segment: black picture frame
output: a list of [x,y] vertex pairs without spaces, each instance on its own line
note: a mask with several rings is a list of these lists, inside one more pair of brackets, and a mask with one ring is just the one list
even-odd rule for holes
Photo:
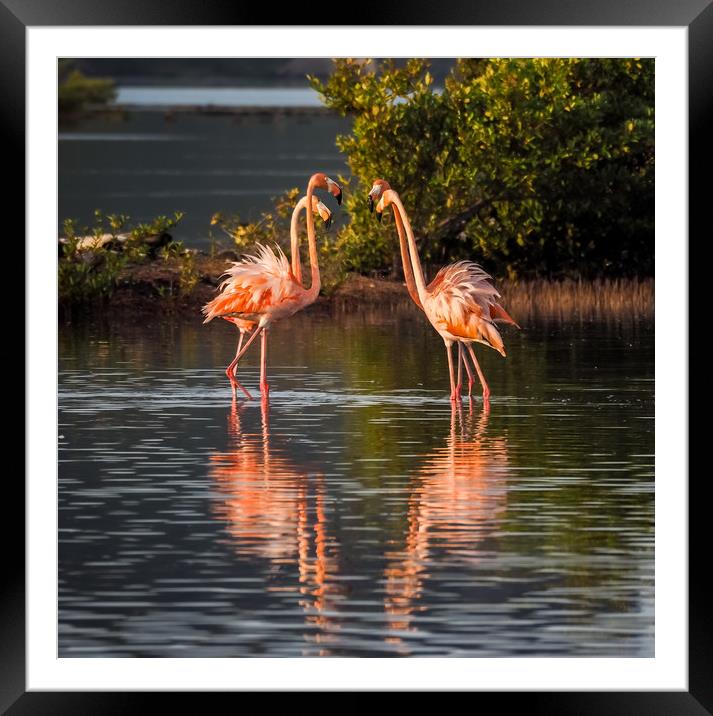
[[[711,181],[703,176],[711,150],[713,90],[713,0],[682,0],[666,2],[659,0],[597,0],[501,0],[497,1],[440,0],[436,3],[422,2],[321,6],[322,17],[336,24],[398,25],[567,26],[686,26],[689,34],[689,234],[699,228],[703,240],[704,189]],[[269,6],[213,0],[163,0],[111,0],[103,4],[88,0],[0,0],[0,123],[6,179],[3,192],[7,207],[21,207],[25,188],[25,30],[29,26],[144,25],[271,25],[275,12]],[[713,714],[712,620],[705,587],[707,541],[702,528],[706,503],[702,496],[705,469],[689,482],[689,620],[688,691],[616,692],[478,692],[473,707],[482,707],[484,699],[496,698],[498,708],[520,708],[530,714]],[[101,692],[27,692],[25,684],[25,555],[19,535],[23,535],[25,492],[15,471],[5,471],[5,504],[13,507],[2,522],[4,538],[3,590],[0,605],[0,713],[23,714],[130,713],[166,704],[169,693]],[[298,25],[316,13],[284,5],[279,9],[280,26]],[[681,350],[689,351],[687,326],[681,325],[678,332]],[[196,695],[180,693],[181,705],[190,708]],[[23,212],[13,211],[22,218],[16,236],[24,235]],[[697,315],[692,301],[689,319]],[[10,512],[16,513],[18,523],[9,519]],[[15,251],[22,246],[15,237]]]

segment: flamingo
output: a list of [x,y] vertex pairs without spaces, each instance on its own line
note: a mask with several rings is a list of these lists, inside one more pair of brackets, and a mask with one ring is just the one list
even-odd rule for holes
[[[502,356],[506,355],[502,338],[495,325],[496,321],[520,327],[497,302],[500,295],[490,282],[491,277],[477,264],[471,261],[460,261],[441,269],[431,283],[426,286],[411,226],[399,195],[383,180],[375,180],[368,197],[369,207],[373,207],[375,199],[379,198],[376,210],[379,219],[384,209],[391,205],[399,235],[405,280],[411,297],[424,312],[429,321],[443,339],[446,347],[451,391],[451,401],[460,400],[461,384],[461,359],[469,376],[469,396],[474,379],[464,353],[464,347],[468,351],[482,386],[484,405],[489,406],[490,390],[472,347],[472,342],[479,342],[497,350]],[[457,384],[454,378],[452,347],[454,343],[458,344],[459,359]]]
[[[399,214],[394,212],[395,220],[399,241],[405,281],[409,295],[416,305],[422,310],[424,309],[419,298],[409,257],[407,243],[403,223]],[[372,188],[367,198],[368,206],[372,213],[374,209],[374,198],[379,199],[384,191],[391,188],[388,182],[382,179],[376,179],[373,184]],[[471,397],[474,375],[459,342],[459,355],[457,384],[461,385],[461,367],[465,366],[469,381],[468,388],[468,396]],[[377,220],[381,220],[382,213],[377,213]]]
[[[307,210],[306,217],[312,285],[306,290],[298,280],[284,253],[278,246],[275,251],[263,245],[258,245],[257,255],[246,256],[242,261],[233,263],[226,273],[227,277],[219,287],[220,294],[202,308],[206,323],[217,317],[229,317],[251,322],[257,325],[250,337],[237,353],[231,365],[237,369],[237,364],[257,336],[261,336],[260,390],[265,398],[269,392],[266,374],[267,346],[267,329],[273,322],[293,315],[315,301],[321,289],[313,214]],[[311,206],[315,188],[327,190],[341,205],[342,191],[338,184],[322,173],[316,173],[309,179],[305,200],[306,206]],[[295,261],[297,252],[293,250],[293,261]],[[296,272],[301,276],[299,268]]]
[[[226,375],[230,381],[233,394],[237,386],[241,388],[248,398],[252,397],[248,391],[237,381],[237,357],[240,353],[245,335],[250,333],[254,328],[257,322],[232,316],[222,316],[223,319],[235,325],[240,333],[236,352],[236,356],[226,368]],[[290,233],[291,241],[291,263],[293,275],[298,283],[302,284],[301,264],[299,250],[298,222],[300,213],[307,205],[307,197],[303,195],[294,208],[291,219]],[[332,220],[331,211],[313,195],[312,200],[313,213],[318,213],[323,220],[327,229],[331,226]]]

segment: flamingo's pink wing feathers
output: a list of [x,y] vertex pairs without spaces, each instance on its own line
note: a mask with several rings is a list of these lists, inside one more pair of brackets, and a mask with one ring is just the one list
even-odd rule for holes
[[469,261],[459,261],[440,270],[428,288],[430,309],[439,325],[453,335],[486,343],[505,356],[502,338],[493,321],[498,320],[516,324],[497,302],[501,296],[491,283],[491,277],[476,263]]
[[243,260],[236,262],[227,270],[225,279],[219,286],[220,294],[202,308],[206,323],[216,317],[224,317],[228,316],[257,321],[263,314],[282,302],[292,299],[297,287],[289,262],[281,249],[277,246],[275,252],[266,246],[258,245],[257,255],[246,255]]
[[497,304],[491,304],[490,309],[490,316],[493,321],[497,321],[512,325],[520,329],[520,327],[505,310],[501,305],[496,303]]

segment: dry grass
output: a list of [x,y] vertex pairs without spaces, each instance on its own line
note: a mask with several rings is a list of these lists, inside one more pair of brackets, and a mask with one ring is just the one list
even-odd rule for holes
[[547,281],[541,280],[514,282],[497,282],[498,289],[503,296],[502,303],[519,324],[538,319],[569,321],[605,320],[611,318],[637,320],[654,318],[654,278],[640,279],[606,279],[590,281]]
[[[537,320],[570,322],[614,319],[635,321],[654,318],[654,278],[639,279],[612,279],[588,281],[567,280],[563,281],[534,280],[514,282],[495,280],[495,284],[502,296],[502,304],[514,319],[521,325]],[[401,282],[350,275],[329,298],[329,302],[339,306],[361,310],[372,303],[382,307],[411,303],[405,285]]]

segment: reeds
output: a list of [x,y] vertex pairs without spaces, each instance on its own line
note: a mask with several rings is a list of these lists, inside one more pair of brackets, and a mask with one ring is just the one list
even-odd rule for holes
[[[612,279],[552,281],[544,279],[513,281],[495,279],[494,284],[502,296],[501,303],[512,317],[522,326],[533,321],[585,322],[592,321],[605,321],[610,319],[631,321],[652,320],[654,316],[654,278],[619,278]],[[364,310],[365,306],[375,305],[392,309],[401,305],[410,306],[412,302],[408,296],[404,283],[351,275],[330,297],[329,303],[348,310]]]
[[615,279],[549,281],[545,280],[534,280],[514,282],[500,281],[495,284],[502,295],[502,303],[513,318],[520,324],[533,320],[541,319],[567,322],[603,320],[610,318],[635,320],[654,319],[654,278],[621,278]]

